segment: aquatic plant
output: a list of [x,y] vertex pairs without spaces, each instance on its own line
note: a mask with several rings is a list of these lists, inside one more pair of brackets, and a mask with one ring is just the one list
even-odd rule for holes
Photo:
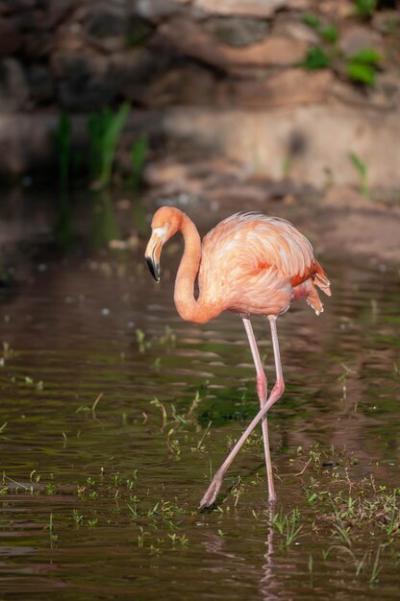
[[49,538],[50,546],[52,549],[55,543],[56,543],[58,539],[58,535],[56,533],[55,534],[53,513],[50,513],[49,520],[49,522],[47,528],[49,532]]
[[94,248],[102,248],[108,246],[111,240],[119,240],[121,236],[118,222],[116,218],[114,205],[113,205],[111,197],[107,189],[103,189],[99,194],[95,194],[93,197],[91,229],[91,243]]
[[132,168],[131,177],[131,184],[134,191],[137,191],[140,185],[142,178],[143,172],[143,168],[147,157],[148,151],[148,141],[147,136],[143,135],[136,140],[133,144],[131,150],[131,164]]
[[71,136],[72,130],[70,118],[67,113],[63,112],[59,115],[57,126],[54,135],[54,139],[58,161],[59,179],[61,189],[64,190],[68,187],[71,163]]
[[137,344],[140,353],[144,353],[150,348],[152,343],[148,340],[144,331],[139,328],[135,330]]
[[380,557],[382,549],[384,546],[383,545],[379,545],[379,546],[376,553],[371,572],[370,576],[369,581],[370,584],[374,584],[378,581],[378,577],[380,572],[382,568],[380,565]]
[[293,544],[298,538],[303,527],[303,525],[299,524],[300,516],[298,509],[293,509],[290,513],[286,514],[281,510],[273,515],[271,520],[272,526],[283,538],[284,544],[287,547]]
[[126,122],[130,109],[129,104],[125,103],[120,106],[118,110],[114,111],[108,107],[99,112],[91,114],[88,119],[87,125],[89,137],[89,166],[91,176],[97,187],[105,187],[110,184],[115,156],[121,132]]
[[351,152],[349,155],[351,161],[358,174],[360,181],[360,192],[367,198],[369,198],[369,193],[368,172],[368,168],[365,162],[355,153]]

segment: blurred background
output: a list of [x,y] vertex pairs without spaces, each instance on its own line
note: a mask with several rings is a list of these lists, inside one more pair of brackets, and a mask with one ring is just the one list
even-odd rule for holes
[[[397,237],[392,218],[398,210],[400,190],[400,14],[397,0],[99,0],[5,0],[0,3],[0,129],[2,204],[17,210],[29,190],[29,211],[35,199],[51,195],[49,208],[56,213],[55,232],[62,244],[68,244],[71,206],[78,195],[78,204],[89,206],[88,196],[99,191],[120,189],[113,199],[125,201],[120,206],[171,202],[224,213],[240,209],[272,210],[266,203],[273,200],[300,204],[310,224],[316,219],[326,234],[325,245],[332,249],[345,246],[345,251],[379,251],[383,257],[398,258]],[[382,236],[376,234],[376,220],[381,221]],[[117,236],[111,223],[106,237]],[[349,226],[348,213],[357,215]]]
[[[399,353],[400,233],[400,1],[385,0],[0,0],[0,502],[1,508],[0,581],[1,599],[76,601],[101,600],[289,600],[398,598],[400,549],[400,357]],[[258,407],[253,366],[240,319],[228,313],[200,327],[180,320],[173,305],[173,284],[182,249],[179,239],[170,242],[163,253],[161,285],[154,283],[142,259],[152,213],[163,203],[178,206],[190,215],[202,233],[233,212],[254,210],[287,218],[309,238],[331,281],[333,294],[320,318],[299,302],[278,322],[287,391],[269,419],[279,503],[274,511],[267,508],[261,434],[256,431],[230,470],[219,510],[201,515],[196,508],[213,472]],[[254,325],[268,376],[273,383],[273,353],[263,319]]]

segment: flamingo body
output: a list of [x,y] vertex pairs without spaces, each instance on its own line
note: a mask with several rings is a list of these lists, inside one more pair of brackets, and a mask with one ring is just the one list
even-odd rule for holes
[[315,286],[320,286],[329,296],[330,287],[324,271],[314,257],[312,246],[305,236],[303,235],[286,220],[257,213],[237,213],[221,222],[206,235],[203,241],[199,278],[199,302],[204,305],[219,306],[222,310],[230,310],[245,314],[279,315],[287,311],[292,300],[304,297],[318,314],[324,310]]
[[[174,299],[177,310],[183,319],[197,323],[205,323],[227,309],[241,314],[257,374],[257,393],[260,405],[260,409],[233,447],[216,473],[200,504],[201,508],[209,507],[215,502],[225,474],[242,446],[255,427],[261,422],[262,428],[269,500],[274,502],[276,498],[269,444],[267,413],[283,394],[285,388],[281,363],[276,323],[277,317],[288,310],[291,301],[304,298],[318,316],[324,309],[318,294],[317,287],[330,296],[330,283],[322,267],[315,258],[311,244],[306,237],[287,221],[257,213],[238,213],[222,221],[206,235],[202,243],[197,229],[187,215],[173,207],[162,207],[154,214],[152,222],[152,234],[145,252],[146,260],[153,276],[158,282],[160,278],[160,258],[163,245],[178,232],[182,233],[184,240],[184,251],[175,282]],[[267,381],[249,316],[253,314],[264,315],[269,319],[271,331],[276,373],[276,381],[268,397],[267,392]],[[197,280],[199,291],[197,299],[194,292]]]

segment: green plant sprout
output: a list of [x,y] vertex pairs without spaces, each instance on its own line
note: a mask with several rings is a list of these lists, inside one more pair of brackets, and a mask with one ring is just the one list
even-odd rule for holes
[[372,17],[372,16],[375,11],[377,7],[377,0],[355,0],[354,5],[356,11],[359,16],[363,18],[368,18]]
[[333,44],[337,42],[338,36],[338,30],[334,25],[330,24],[323,25],[318,17],[312,13],[305,13],[302,17],[302,22],[309,27],[317,32],[321,37],[325,41]]
[[346,71],[349,78],[354,81],[360,83],[370,86],[374,85],[376,77],[376,73],[379,65],[382,59],[381,55],[374,49],[366,48],[349,57],[346,67]]
[[115,156],[121,132],[126,122],[130,108],[128,104],[124,102],[115,113],[109,108],[104,109],[98,113],[91,114],[87,124],[89,136],[90,148],[90,173],[95,182],[98,187],[102,188],[106,187],[110,184]]
[[370,194],[369,188],[368,177],[368,168],[365,162],[355,153],[351,152],[349,156],[351,161],[359,176],[360,182],[360,192],[368,199]]
[[315,46],[309,49],[301,65],[307,70],[316,70],[328,68],[331,64],[331,60],[327,53],[319,46]]
[[64,191],[68,186],[71,161],[71,132],[72,130],[69,116],[64,112],[62,112],[59,117],[56,130],[55,129],[54,138],[58,161],[60,188]]

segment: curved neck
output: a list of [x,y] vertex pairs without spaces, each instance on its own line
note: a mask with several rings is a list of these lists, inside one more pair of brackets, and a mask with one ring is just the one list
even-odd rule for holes
[[194,287],[200,264],[202,251],[200,236],[196,227],[189,217],[183,214],[180,228],[184,241],[184,252],[178,270],[175,284],[174,297],[174,301],[178,312],[182,319],[199,323],[203,323],[207,321],[211,318],[202,303],[194,297]]

